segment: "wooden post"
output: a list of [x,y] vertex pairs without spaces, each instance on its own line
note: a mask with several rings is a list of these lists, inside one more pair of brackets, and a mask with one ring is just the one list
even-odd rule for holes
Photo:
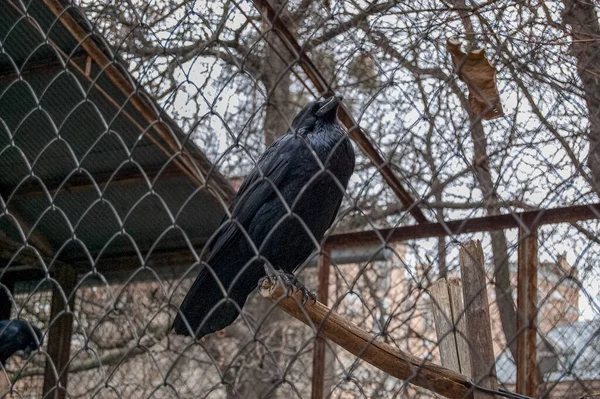
[[[466,338],[469,345],[469,349],[472,379],[477,385],[490,389],[498,390],[498,383],[496,373],[489,311],[484,258],[481,242],[477,241],[470,241],[463,245],[460,251],[460,262],[463,285],[463,293],[467,331]],[[493,398],[496,396],[478,391],[474,391],[474,398]]]
[[[320,329],[314,342],[313,363],[312,388],[311,399],[321,399],[324,397],[326,357],[326,340],[321,334]],[[318,272],[318,285],[317,298],[323,305],[327,306],[328,304],[330,267],[331,263],[330,254],[330,248],[323,247],[322,252],[319,257]]]
[[[66,392],[68,377],[68,372],[67,368],[70,357],[70,352],[73,324],[73,309],[75,297],[74,291],[77,281],[77,274],[74,268],[66,265],[62,265],[55,271],[54,278],[60,287],[54,285],[53,289],[51,309],[50,325],[47,337],[48,337],[47,352],[49,357],[46,361],[45,373],[43,391],[43,397],[49,399],[64,399],[66,396]],[[66,296],[67,302],[64,301]]]
[[451,278],[446,281],[446,279],[440,279],[429,288],[433,301],[432,307],[442,366],[463,374],[468,377],[472,377],[469,353],[469,346],[466,340],[466,319],[464,311],[463,294],[461,280],[457,278]]
[[518,310],[517,329],[518,333],[517,342],[517,370],[516,391],[521,394],[533,397],[537,395],[537,340],[536,325],[537,303],[537,271],[538,239],[537,230],[528,230],[521,228],[519,232],[518,261],[518,291],[517,306]]
[[300,321],[310,326],[319,327],[322,336],[337,344],[347,351],[390,375],[449,398],[464,399],[473,399],[472,386],[467,377],[441,366],[401,351],[393,346],[377,340],[375,336],[348,321],[319,302],[308,301],[303,307],[301,306],[302,294],[296,290],[290,293],[288,289],[279,284],[273,286],[267,279],[259,289],[261,296],[275,300],[279,307]]

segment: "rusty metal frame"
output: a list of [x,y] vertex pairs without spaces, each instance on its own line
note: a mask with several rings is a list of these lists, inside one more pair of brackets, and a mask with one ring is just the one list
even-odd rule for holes
[[[326,355],[327,344],[326,340],[322,335],[318,330],[314,345],[313,352],[312,381],[311,399],[320,399],[324,397],[325,391]],[[318,287],[317,298],[319,302],[326,306],[328,305],[329,289],[329,282],[331,263],[330,251],[328,247],[324,247],[319,257],[318,272]]]
[[[519,229],[518,264],[518,301],[517,306],[518,314],[517,325],[518,359],[516,359],[517,374],[516,392],[536,398],[538,383],[537,356],[537,326],[536,321],[538,300],[537,283],[538,251],[538,227],[549,224],[572,223],[600,218],[600,203],[593,204],[546,209],[510,214],[466,219],[412,226],[333,235],[328,238],[323,248],[370,245],[387,245],[395,242],[481,232],[488,232],[515,228]],[[313,353],[312,399],[322,399],[327,394],[324,390],[325,356],[323,339],[317,336]],[[318,288],[320,299],[329,287],[329,276],[325,274],[325,270],[329,270],[326,253],[321,256],[323,267],[319,269]]]
[[516,364],[517,368],[516,379],[516,392],[531,397],[537,397],[538,376],[537,369],[537,330],[536,326],[538,297],[538,229],[532,229],[520,228],[519,233],[518,252],[517,305],[517,355]]

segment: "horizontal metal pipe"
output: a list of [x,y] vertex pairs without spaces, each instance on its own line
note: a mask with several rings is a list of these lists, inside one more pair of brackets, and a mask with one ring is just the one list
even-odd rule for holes
[[[330,255],[332,260],[332,264],[336,265],[353,264],[360,264],[375,261],[390,261],[393,257],[393,251],[389,248],[379,245],[377,246],[366,246],[354,248],[350,247],[342,248],[332,248]],[[308,259],[304,267],[316,267],[318,263],[318,253],[314,253]]]
[[470,233],[495,231],[504,229],[521,228],[532,230],[536,227],[549,224],[570,223],[594,219],[600,219],[600,202],[595,204],[546,209],[516,213],[458,220],[393,228],[350,233],[346,233],[329,236],[326,242],[327,246],[339,248],[346,247],[381,245],[410,240],[436,237],[451,236]]

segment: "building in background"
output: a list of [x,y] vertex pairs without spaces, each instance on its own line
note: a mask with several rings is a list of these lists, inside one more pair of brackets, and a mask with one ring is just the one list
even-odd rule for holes
[[[380,338],[415,356],[440,364],[431,299],[425,288],[428,284],[428,269],[424,264],[413,268],[404,261],[406,251],[404,245],[397,245],[393,248],[394,258],[388,261],[380,261],[368,266],[359,264],[341,266],[346,281],[353,282],[353,287],[360,295],[355,295],[346,287],[340,286],[341,277],[332,275],[330,282],[330,292],[340,292],[342,297],[335,296],[338,312],[364,328],[380,335]],[[579,306],[580,289],[577,270],[568,265],[564,256],[559,255],[556,262],[540,262],[538,270],[539,309],[538,318],[538,359],[544,378],[540,390],[551,392],[548,398],[564,398],[567,392],[574,398],[597,389],[600,385],[600,321],[578,321],[580,313]],[[495,298],[493,273],[489,264],[487,295],[489,299],[492,334],[494,341],[494,351],[497,357],[497,371],[499,382],[509,389],[514,388],[516,367],[506,349],[506,343]],[[336,355],[347,368],[356,360],[337,349]],[[510,262],[512,287],[517,287],[517,263]],[[414,388],[407,388],[407,394],[418,393],[427,397],[428,393]],[[378,371],[364,364],[365,373],[375,375]],[[513,293],[516,304],[516,288]]]

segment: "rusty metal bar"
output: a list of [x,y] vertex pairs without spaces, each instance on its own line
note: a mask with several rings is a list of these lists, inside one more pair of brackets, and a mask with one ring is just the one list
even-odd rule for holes
[[379,245],[408,240],[481,232],[487,232],[514,228],[527,227],[531,230],[535,227],[549,224],[570,223],[594,219],[600,219],[600,203],[593,204],[537,210],[532,211],[450,221],[392,228],[339,234],[328,236],[327,245],[338,247],[373,245]]
[[[39,229],[35,230],[32,224],[27,221],[20,211],[19,213],[13,202],[8,204],[8,206],[4,213],[6,215],[10,215],[18,225],[21,231],[26,238],[27,243],[35,247],[38,252],[46,257],[51,259],[55,255],[55,250],[53,245],[45,235],[41,233]],[[8,196],[1,195],[4,198],[8,198]]]
[[[403,187],[400,181],[364,132],[354,120],[342,103],[338,111],[338,117],[348,130],[348,134],[356,143],[364,154],[369,158],[393,191],[398,196],[404,207],[408,210],[418,223],[427,223],[428,221],[409,192]],[[272,7],[267,0],[254,0],[255,6],[271,25],[274,31],[294,57],[321,95],[326,96],[334,93],[329,84],[305,52],[293,35],[279,17],[279,12]]]
[[[0,82],[13,82],[17,80],[34,76],[48,74],[58,73],[65,70],[64,64],[54,57],[50,58],[45,58],[33,61],[28,61],[26,65],[18,71],[15,71],[12,67],[0,71]],[[88,56],[82,52],[78,52],[71,55],[70,60],[77,64],[82,64]]]
[[[314,343],[313,362],[312,387],[311,399],[321,399],[324,397],[326,352],[326,340],[321,334],[319,330]],[[318,274],[318,283],[317,298],[324,306],[328,306],[330,265],[331,267],[330,247],[324,247],[319,257]]]
[[48,256],[41,253],[29,243],[23,243],[15,241],[5,236],[0,236],[0,263],[3,267],[0,267],[0,277],[3,281],[8,281],[7,274],[11,274],[12,270],[23,269],[21,266],[28,270],[40,270],[45,273],[44,268],[53,265],[63,264],[62,262],[55,260]]
[[[152,183],[156,178],[187,177],[174,163],[165,166],[149,167],[143,167],[139,168],[134,166],[123,168],[116,172],[112,171],[100,173],[90,173],[100,190],[104,190],[107,184],[113,186],[134,184],[139,183],[146,184],[146,177]],[[20,197],[44,195],[48,191],[52,196],[59,189],[68,192],[94,189],[95,187],[88,174],[82,173],[74,173],[65,182],[66,176],[56,180],[44,181],[43,184],[46,190],[43,189],[39,180],[30,179],[17,187],[15,186],[0,186],[0,192],[5,199],[12,195]]]
[[517,369],[516,392],[531,397],[536,397],[537,389],[537,354],[536,350],[537,342],[536,320],[537,310],[537,274],[538,236],[536,228],[532,231],[522,227],[519,231],[518,258],[518,292],[517,305],[518,309],[517,328],[518,333],[517,342],[518,349],[516,363]]
[[54,278],[59,286],[54,285],[52,295],[51,314],[47,348],[48,356],[46,363],[43,390],[43,397],[51,399],[64,399],[67,395],[68,369],[73,327],[73,310],[75,298],[75,291],[77,280],[77,274],[74,268],[68,266],[57,268]]

